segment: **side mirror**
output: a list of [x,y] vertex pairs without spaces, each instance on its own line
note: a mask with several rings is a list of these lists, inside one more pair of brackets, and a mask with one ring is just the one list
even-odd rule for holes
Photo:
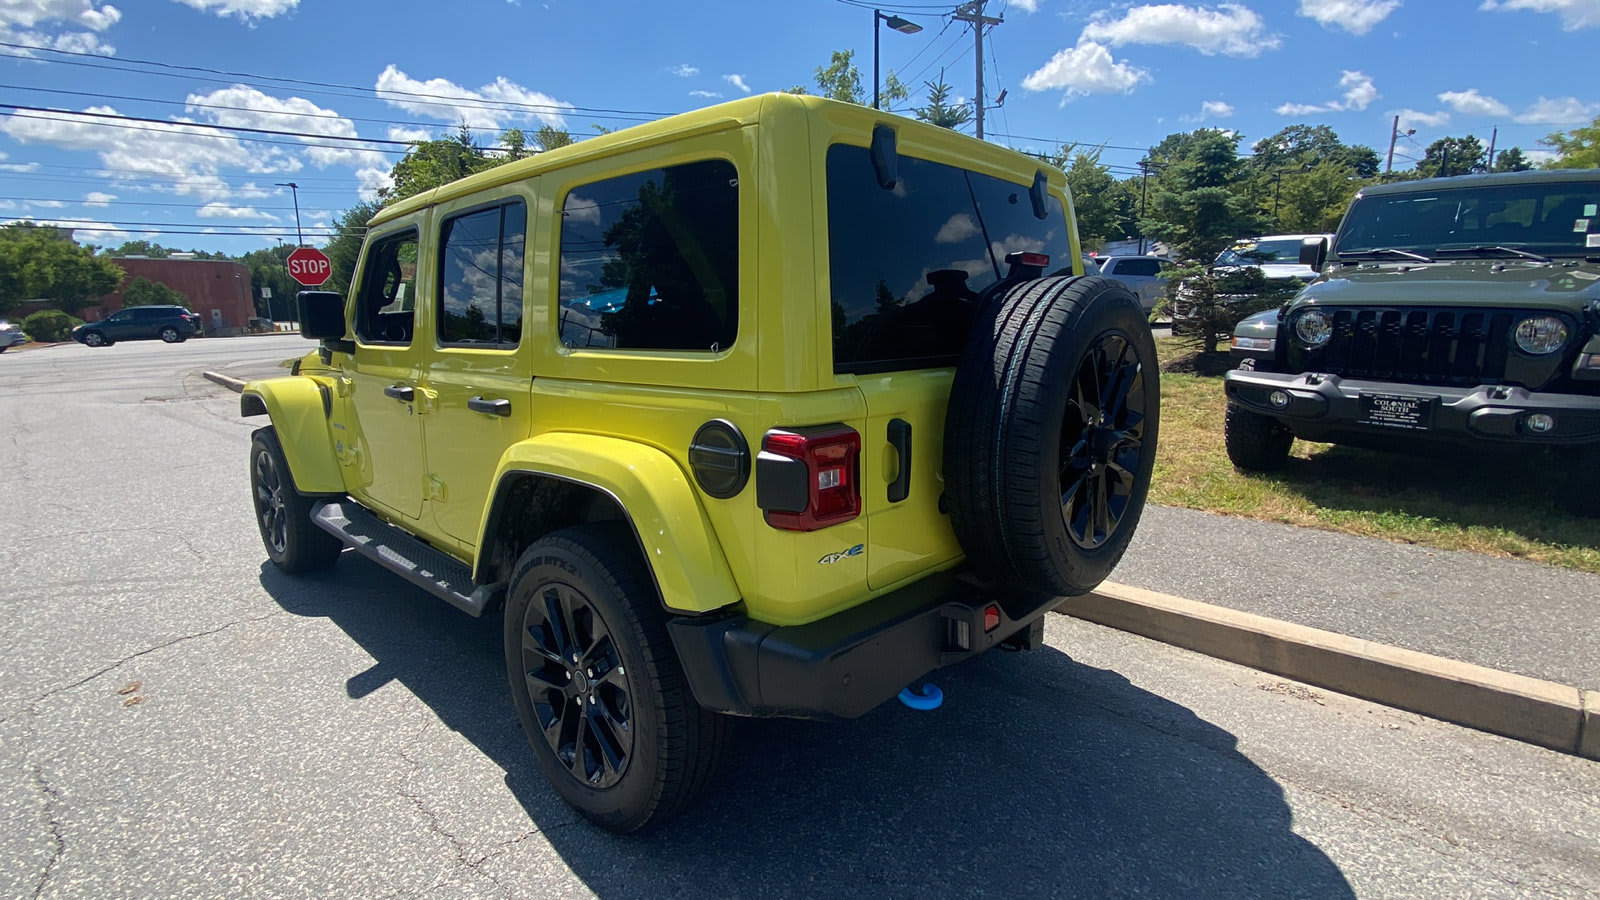
[[1320,271],[1325,263],[1328,248],[1326,238],[1303,238],[1299,253],[1299,263],[1312,269]]
[[347,350],[350,343],[344,340],[346,325],[344,314],[345,301],[343,295],[335,292],[321,291],[300,291],[297,295],[297,304],[301,335],[306,338],[323,341],[334,349]]

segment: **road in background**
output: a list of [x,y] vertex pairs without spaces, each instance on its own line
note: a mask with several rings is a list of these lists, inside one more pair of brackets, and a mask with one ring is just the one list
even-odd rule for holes
[[1573,896],[1600,891],[1600,765],[1305,687],[1064,617],[1049,618],[1046,648],[1031,654],[992,654],[936,678],[948,697],[942,710],[922,714],[891,704],[854,723],[742,722],[724,778],[704,804],[664,833],[642,838],[611,837],[576,820],[539,779],[507,698],[496,623],[470,619],[356,557],[317,577],[287,579],[266,564],[249,510],[246,447],[257,420],[237,419],[237,396],[199,378],[205,368],[240,373],[305,348],[298,337],[46,349],[0,358],[1,533],[0,620],[10,646],[0,660],[0,858],[0,896],[430,895],[783,896],[1028,894]]

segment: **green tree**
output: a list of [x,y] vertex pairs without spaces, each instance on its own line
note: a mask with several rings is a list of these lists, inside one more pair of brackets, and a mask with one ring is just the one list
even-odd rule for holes
[[[258,315],[275,320],[290,320],[295,318],[296,295],[302,287],[289,276],[287,269],[287,258],[294,248],[286,243],[251,251],[240,257],[238,261],[249,269],[251,274],[251,290]],[[270,297],[263,297],[263,289],[270,293]]]
[[98,298],[115,291],[126,273],[107,257],[96,257],[92,248],[79,245],[73,240],[71,230],[25,223],[14,223],[0,227],[0,315],[29,299],[47,299],[56,308],[74,316]]
[[1363,145],[1345,145],[1330,126],[1297,124],[1285,127],[1274,134],[1258,141],[1252,147],[1251,167],[1261,173],[1278,173],[1288,170],[1306,171],[1325,162],[1342,164],[1351,170],[1355,177],[1370,178],[1378,175],[1379,157],[1374,149]]
[[512,128],[503,132],[500,139],[501,143],[506,149],[506,157],[508,161],[518,160],[528,155],[526,134],[520,129]]
[[1485,149],[1479,139],[1469,133],[1464,137],[1447,136],[1434,141],[1427,149],[1423,160],[1417,164],[1416,169],[1424,177],[1444,177],[1485,171],[1484,166]]
[[1596,117],[1590,124],[1564,132],[1553,132],[1539,142],[1553,149],[1557,154],[1555,158],[1543,165],[1547,168],[1600,168],[1600,117]]
[[84,324],[83,321],[58,310],[41,310],[30,315],[24,319],[21,326],[23,331],[31,340],[41,342],[60,342],[70,340],[72,328]]
[[1126,234],[1119,204],[1121,192],[1108,167],[1099,162],[1103,147],[1083,152],[1073,145],[1062,145],[1049,161],[1064,171],[1076,215],[1080,244],[1085,251],[1098,247],[1107,240]]
[[1281,192],[1276,203],[1278,224],[1284,231],[1304,233],[1332,232],[1336,229],[1352,197],[1366,182],[1342,161],[1331,159],[1305,172],[1283,177],[1280,187]]
[[168,258],[175,250],[147,240],[140,239],[126,241],[116,248],[104,248],[99,251],[99,255],[117,257],[130,257]]
[[546,124],[539,127],[535,133],[536,140],[541,149],[545,151],[552,150],[572,144],[574,141],[570,133]]
[[129,283],[123,292],[123,307],[155,305],[169,305],[188,306],[189,298],[185,294],[163,283],[154,282],[142,276],[136,276]]
[[334,221],[338,233],[323,249],[330,260],[331,270],[330,277],[321,289],[347,294],[351,286],[367,223],[382,208],[379,202],[363,202],[341,213]]
[[[827,66],[818,66],[815,72],[815,82],[820,96],[830,99],[862,105],[869,105],[872,99],[864,86],[862,73],[853,62],[854,50],[832,51],[830,62]],[[880,102],[885,108],[909,98],[909,90],[890,69],[879,92]],[[792,94],[808,94],[807,89],[801,85],[795,85],[785,91]]]
[[914,109],[915,116],[921,120],[945,128],[954,130],[965,124],[972,118],[973,112],[972,107],[965,103],[950,105],[948,101],[952,89],[944,79],[944,69],[941,68],[938,82],[928,81],[923,83],[928,90],[928,105]]
[[1526,159],[1519,147],[1513,147],[1498,153],[1492,171],[1497,172],[1514,172],[1532,170],[1533,164]]
[[469,128],[463,122],[453,138],[417,142],[392,169],[393,186],[381,193],[384,202],[392,202],[412,196],[507,162],[509,157],[501,155],[489,156],[475,141]]

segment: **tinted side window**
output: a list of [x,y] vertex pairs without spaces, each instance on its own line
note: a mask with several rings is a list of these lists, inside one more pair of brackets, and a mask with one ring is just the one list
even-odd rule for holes
[[361,279],[356,309],[355,332],[363,344],[385,343],[410,344],[414,329],[415,307],[415,283],[418,253],[417,233],[412,231],[380,239],[369,248]]
[[1044,252],[1052,258],[1051,270],[1071,268],[1071,251],[1063,205],[1052,196],[1044,219],[1035,218],[1026,186],[903,155],[898,158],[898,183],[892,191],[879,188],[867,148],[835,144],[827,156],[828,218],[834,366],[837,372],[883,371],[953,364],[967,340],[979,293],[1002,277],[1005,255],[1017,251]]
[[1154,260],[1132,259],[1123,261],[1118,265],[1117,272],[1119,274],[1134,276],[1155,276],[1159,274],[1159,264]]
[[738,175],[733,163],[710,160],[642,172],[574,188],[563,205],[560,241],[560,335],[565,346],[650,350],[725,351],[735,340],[738,321]]
[[520,340],[522,317],[523,250],[525,243],[526,207],[519,202],[447,219],[442,230],[440,276],[440,315],[438,338],[441,344],[493,344],[514,348]]

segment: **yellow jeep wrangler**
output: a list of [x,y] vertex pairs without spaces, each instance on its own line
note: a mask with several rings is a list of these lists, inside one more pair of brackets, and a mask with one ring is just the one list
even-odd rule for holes
[[623,832],[658,823],[685,808],[711,777],[730,715],[851,719],[872,710],[937,669],[1001,645],[1034,647],[1055,597],[1092,590],[1122,557],[1143,508],[1156,446],[1159,400],[1153,341],[1136,299],[1117,282],[1085,276],[1063,173],[1021,154],[897,116],[815,98],[769,94],[665,119],[510,163],[392,205],[371,220],[349,294],[300,293],[301,333],[322,343],[289,375],[246,385],[241,412],[272,419],[253,435],[251,473],[257,518],[270,561],[291,574],[329,566],[349,547],[472,615],[501,612],[510,690],[540,769],[566,801],[595,823]]

